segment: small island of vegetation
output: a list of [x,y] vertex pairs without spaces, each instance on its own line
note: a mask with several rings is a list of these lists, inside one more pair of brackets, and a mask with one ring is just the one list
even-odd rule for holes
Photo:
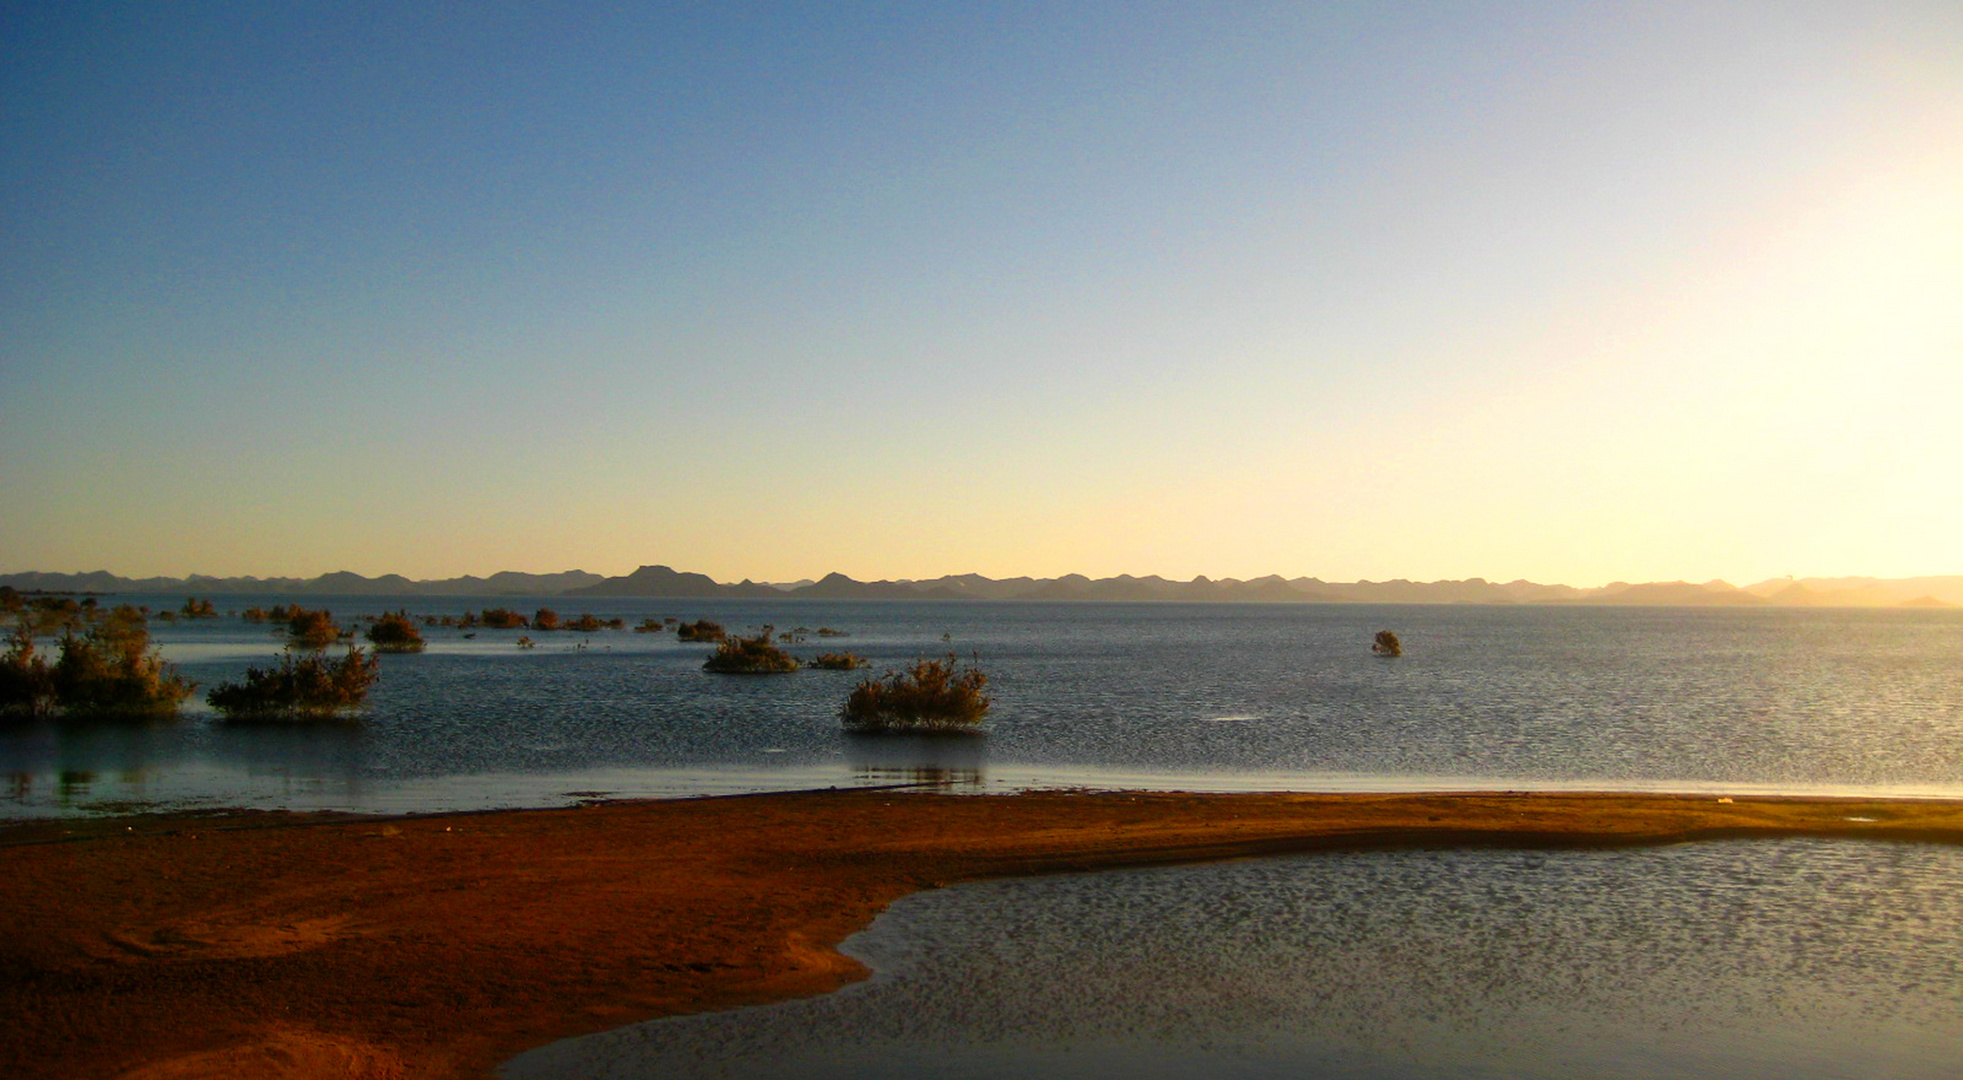
[[530,624],[524,615],[512,610],[500,608],[486,608],[477,617],[477,622],[487,629],[524,629]]
[[724,674],[769,674],[794,672],[800,665],[795,658],[773,643],[773,627],[765,626],[757,635],[746,637],[738,635],[726,637],[704,663],[704,670]]
[[273,608],[272,617],[284,619],[288,637],[292,645],[312,649],[321,649],[342,637],[342,629],[335,623],[330,612],[326,610],[308,610],[296,604],[282,614],[281,609],[277,607]]
[[365,635],[377,653],[413,653],[425,651],[426,643],[420,631],[405,610],[382,614],[367,631]]
[[362,704],[379,675],[379,657],[351,644],[343,657],[334,660],[320,650],[302,654],[289,647],[273,668],[249,667],[240,682],[220,684],[207,695],[207,702],[229,721],[309,721],[341,719]]
[[678,641],[687,642],[719,642],[725,640],[725,631],[722,625],[707,619],[699,619],[693,622],[684,622],[677,625],[675,629]]
[[810,661],[810,667],[827,670],[856,670],[867,666],[868,662],[865,658],[848,652],[825,652]]
[[943,660],[917,660],[907,671],[889,672],[884,679],[866,679],[854,689],[840,712],[845,729],[859,733],[909,732],[956,733],[973,731],[992,705],[989,697],[982,692],[987,680],[983,672],[974,667],[960,668],[952,653]]
[[35,650],[35,620],[23,617],[9,636],[7,650],[0,657],[0,715],[18,719],[54,715],[76,719],[146,720],[174,718],[180,703],[194,691],[195,684],[181,677],[150,643],[146,618],[138,609],[124,604],[106,613],[91,605],[73,610],[78,619],[89,624],[79,635],[72,624],[63,631],[57,659],[51,664]]

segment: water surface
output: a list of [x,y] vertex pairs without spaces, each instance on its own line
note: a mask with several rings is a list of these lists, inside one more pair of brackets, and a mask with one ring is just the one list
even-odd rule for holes
[[[874,673],[949,651],[983,666],[996,702],[982,739],[918,740],[848,737],[836,714],[858,673],[809,670],[761,678],[703,673],[707,647],[664,634],[529,632],[539,647],[518,649],[519,631],[431,629],[427,654],[385,657],[381,681],[359,724],[291,730],[224,726],[196,700],[179,724],[140,728],[45,724],[0,731],[1,813],[32,814],[149,806],[235,805],[403,811],[557,804],[595,794],[679,795],[933,780],[973,790],[1080,785],[1214,790],[1517,787],[1963,794],[1963,612],[1330,605],[1087,604],[576,599],[548,601],[563,615],[712,617],[730,627],[808,628],[794,654],[846,649],[870,658]],[[167,655],[207,688],[273,659],[281,645],[271,627],[227,619],[153,625]],[[452,614],[515,602],[489,597],[414,601],[414,613]],[[1396,630],[1408,651],[1396,661],[1371,657],[1368,642],[1383,627]],[[309,600],[343,618],[384,608],[376,598]],[[273,598],[218,597],[220,610],[238,610]]]
[[508,1080],[665,1076],[819,1080],[930,1075],[980,1080],[1122,1076],[1202,1080],[1223,1076],[1416,1078],[1951,1078],[1963,1051],[1963,850],[1947,846],[1791,839],[1710,843],[1643,849],[1554,851],[1456,850],[1326,854],[1224,864],[981,883],[901,899],[845,948],[876,971],[875,978],[826,997],[706,1016],[658,1021],[538,1049],[507,1065]]

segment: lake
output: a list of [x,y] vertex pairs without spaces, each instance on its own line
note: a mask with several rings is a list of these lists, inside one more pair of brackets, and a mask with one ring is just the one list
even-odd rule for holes
[[[222,724],[196,697],[178,723],[150,726],[33,723],[0,731],[1,814],[18,817],[136,809],[230,806],[399,812],[555,805],[596,797],[663,796],[914,782],[978,791],[1077,786],[1204,790],[1537,788],[1963,795],[1963,611],[1461,606],[1082,604],[891,601],[547,600],[477,597],[407,601],[414,615],[548,604],[563,615],[708,617],[733,628],[806,629],[793,654],[846,649],[869,658],[874,675],[918,657],[953,653],[987,672],[995,705],[981,738],[870,738],[841,732],[836,712],[861,673],[807,670],[780,676],[721,676],[700,670],[709,646],[678,642],[672,634],[529,632],[539,646],[520,650],[517,631],[426,629],[427,653],[384,657],[380,682],[359,722],[290,728]],[[151,624],[162,651],[205,689],[276,657],[281,641],[268,625],[225,619]],[[400,603],[345,597],[307,599],[346,620]],[[1387,661],[1369,654],[1372,634],[1388,627],[1404,640],[1406,655]],[[282,597],[218,597],[219,611],[237,611]],[[182,597],[113,598],[175,608]]]
[[[175,724],[26,724],[0,731],[1,814],[18,817],[228,806],[397,812],[561,805],[586,799],[920,783],[973,792],[1075,786],[1202,790],[1590,789],[1963,796],[1963,613],[1950,611],[1310,605],[1130,605],[594,599],[546,601],[563,615],[708,617],[733,628],[805,629],[792,653],[853,650],[880,671],[950,652],[986,671],[996,706],[978,738],[872,738],[843,733],[837,711],[860,673],[805,670],[782,676],[718,676],[701,670],[710,647],[627,630],[585,634],[476,630],[429,628],[426,654],[384,657],[381,681],[358,722],[294,727],[225,724],[195,701]],[[848,945],[878,976],[834,996],[710,1017],[668,1020],[541,1048],[509,1064],[512,1080],[641,1075],[813,1077],[1242,1076],[1415,1077],[1935,1077],[1952,1075],[1963,1028],[1963,853],[1930,845],[1777,840],[1611,851],[1458,850],[1358,853],[966,885],[905,898]],[[152,624],[165,655],[207,688],[275,658],[281,642],[268,626],[228,619]],[[408,603],[417,615],[541,604],[482,596]],[[345,618],[394,606],[372,598],[309,599]],[[1368,645],[1381,628],[1401,636],[1405,656],[1379,660]],[[215,597],[221,611],[281,598]]]

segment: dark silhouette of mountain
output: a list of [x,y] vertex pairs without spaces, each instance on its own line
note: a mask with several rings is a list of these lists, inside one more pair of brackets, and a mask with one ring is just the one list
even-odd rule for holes
[[124,578],[102,571],[73,574],[30,572],[0,575],[0,585],[23,591],[167,594],[346,595],[403,598],[423,596],[577,596],[691,598],[1014,600],[1131,603],[1137,602],[1563,604],[1654,606],[1958,606],[1963,600],[1963,576],[1898,579],[1774,579],[1741,590],[1724,582],[1615,582],[1594,590],[1514,580],[1501,586],[1480,578],[1419,582],[1404,579],[1334,583],[1311,577],[1171,580],[1154,575],[1093,578],[1074,573],[1051,579],[1021,577],[997,580],[973,573],[916,581],[860,581],[836,571],[819,580],[790,584],[720,583],[706,575],[649,564],[626,576],[605,577],[577,570],[551,574],[502,573],[416,582],[394,573],[373,578],[342,570],[311,579],[238,577]]
[[678,572],[665,565],[644,565],[630,575],[605,579],[600,582],[570,591],[566,595],[683,598],[782,596],[781,592],[768,586],[746,581],[737,585],[721,585],[706,575],[690,572]]
[[568,595],[575,591],[605,581],[605,576],[578,570],[552,574],[533,574],[502,571],[482,580],[481,586],[470,591],[484,593],[522,595]]
[[846,599],[963,599],[961,595],[948,589],[936,587],[931,583],[907,583],[891,581],[860,582],[841,573],[833,572],[811,585],[791,590],[788,595],[801,598]]
[[305,591],[310,593],[340,595],[382,595],[401,596],[418,595],[419,591],[415,583],[399,575],[390,574],[371,579],[351,572],[341,571],[323,575],[306,584]]

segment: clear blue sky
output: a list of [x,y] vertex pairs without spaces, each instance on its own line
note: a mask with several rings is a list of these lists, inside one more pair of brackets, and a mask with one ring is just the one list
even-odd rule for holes
[[1963,4],[1851,3],[1454,4],[0,4],[0,569],[215,574],[625,572],[646,561],[738,577],[1116,574],[1623,580],[1961,572],[1963,421]]

